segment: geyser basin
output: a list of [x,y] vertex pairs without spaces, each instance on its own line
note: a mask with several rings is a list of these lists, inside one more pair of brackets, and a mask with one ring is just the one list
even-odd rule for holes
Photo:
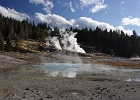
[[35,65],[32,67],[39,68],[45,70],[46,74],[53,77],[58,77],[56,76],[65,77],[73,78],[76,77],[80,77],[95,78],[99,78],[111,80],[113,79],[114,80],[132,81],[136,81],[140,82],[140,69],[131,69],[129,68],[127,69],[123,67],[114,67],[106,65],[90,64],[86,64],[76,63],[78,64],[72,63],[46,63],[39,65]]

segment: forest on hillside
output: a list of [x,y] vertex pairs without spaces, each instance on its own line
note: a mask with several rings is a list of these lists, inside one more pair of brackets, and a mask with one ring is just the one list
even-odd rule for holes
[[[128,35],[122,31],[112,30],[108,31],[107,30],[103,30],[97,27],[95,30],[90,29],[86,28],[80,29],[71,27],[70,29],[66,29],[66,31],[70,31],[77,32],[77,33],[76,37],[79,44],[86,46],[91,46],[95,48],[95,50],[97,50],[103,53],[106,53],[112,55],[124,57],[140,56],[140,35],[139,37],[134,29],[132,36]],[[50,36],[52,37],[54,36],[61,37],[59,30],[57,27],[54,27],[53,32],[51,27],[45,23],[39,23],[36,25],[35,26],[34,21],[32,22],[28,22],[28,19],[21,21],[21,22],[16,20],[12,18],[4,17],[1,13],[0,15],[0,49],[1,51],[5,50],[6,51],[10,51],[14,49],[18,49],[18,41],[23,40],[33,39],[33,40],[41,42],[45,42],[45,39]],[[11,40],[13,40],[17,42],[17,46],[16,44],[14,48],[12,45]],[[6,40],[6,44],[5,42]]]
[[123,57],[129,57],[136,56],[140,56],[140,37],[137,35],[135,30],[133,31],[133,35],[130,35],[132,36],[125,34],[122,30],[120,34],[120,32],[111,30],[108,33],[107,29],[105,30],[101,30],[101,29],[97,27],[95,30],[90,29],[88,30],[87,28],[80,30],[73,30],[78,32],[77,36],[76,36],[78,40],[78,43],[80,43],[84,45],[91,46],[92,46],[97,50],[101,52],[106,53],[112,55]]

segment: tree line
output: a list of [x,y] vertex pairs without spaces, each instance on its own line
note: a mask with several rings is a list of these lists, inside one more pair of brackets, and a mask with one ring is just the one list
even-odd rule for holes
[[[70,29],[66,29],[66,31],[70,31],[77,32],[77,33],[76,37],[78,42],[79,43],[86,46],[91,46],[95,48],[95,50],[112,55],[124,57],[140,56],[140,38],[137,34],[135,30],[134,30],[132,35],[128,35],[122,31],[112,30],[108,31],[107,29],[103,30],[98,27],[94,30],[86,28],[80,29],[71,27]],[[22,21],[18,21],[12,18],[4,17],[1,13],[0,15],[0,50],[10,51],[13,47],[11,41],[11,40],[15,40],[16,42],[15,49],[18,49],[18,42],[19,40],[23,40],[32,39],[41,42],[45,42],[45,38],[51,36],[61,36],[59,32],[59,30],[56,26],[52,31],[52,28],[48,25],[45,23],[37,23],[39,24],[35,25],[34,21],[30,22],[28,22],[28,19]]]
[[135,30],[134,30],[132,35],[129,35],[125,33],[122,31],[113,30],[107,31],[107,29],[103,30],[97,27],[95,30],[85,28],[80,30],[76,28],[72,30],[79,33],[76,36],[77,40],[78,38],[78,43],[82,43],[80,44],[88,46],[92,46],[96,49],[95,50],[101,51],[99,52],[105,53],[116,56],[125,57],[140,56],[140,38],[137,34]]
[[[48,25],[44,23],[38,23],[36,26],[33,19],[33,22],[28,22],[28,19],[22,21],[18,21],[12,18],[6,17],[4,17],[1,13],[0,16],[0,50],[2,50],[11,51],[13,47],[11,41],[12,40],[16,41],[17,45],[13,48],[16,49],[18,48],[18,41],[21,40],[26,40],[31,39],[41,42],[45,42],[45,38],[48,36],[54,36],[60,33],[59,32],[59,31],[57,27],[54,27],[54,31],[52,31],[52,28]],[[6,42],[6,43],[3,42],[7,41]]]

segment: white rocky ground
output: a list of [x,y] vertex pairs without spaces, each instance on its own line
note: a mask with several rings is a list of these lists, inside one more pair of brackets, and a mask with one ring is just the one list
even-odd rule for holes
[[123,61],[119,58],[106,57],[96,56],[95,55],[88,57],[68,56],[63,53],[28,53],[6,52],[0,52],[0,100],[140,100],[140,82],[129,82],[125,81],[109,80],[103,79],[82,77],[70,78],[56,77],[52,77],[46,76],[46,75],[43,70],[40,70],[35,68],[31,68],[30,65],[32,64],[36,64],[42,62],[70,62],[74,63],[81,62],[90,63],[88,62],[96,63],[105,62],[108,60],[111,62],[116,62],[116,59],[118,59],[118,64],[119,62],[132,63],[138,66],[134,67],[135,68],[139,68],[139,61],[131,61],[127,59],[123,59]]

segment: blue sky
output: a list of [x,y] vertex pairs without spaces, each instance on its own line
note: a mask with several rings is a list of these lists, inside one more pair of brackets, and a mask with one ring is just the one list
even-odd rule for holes
[[0,13],[1,13],[5,16],[12,17],[15,19],[22,21],[22,20],[27,18],[31,21],[34,19],[36,23],[40,22],[44,22],[52,26],[56,26],[62,29],[68,28],[72,26],[73,27],[83,28],[86,27],[94,29],[98,26],[99,27],[103,29],[123,30],[125,33],[132,34],[132,30],[136,30],[137,34],[140,35],[140,12],[139,14],[140,6],[140,0],[1,0],[0,5]]

